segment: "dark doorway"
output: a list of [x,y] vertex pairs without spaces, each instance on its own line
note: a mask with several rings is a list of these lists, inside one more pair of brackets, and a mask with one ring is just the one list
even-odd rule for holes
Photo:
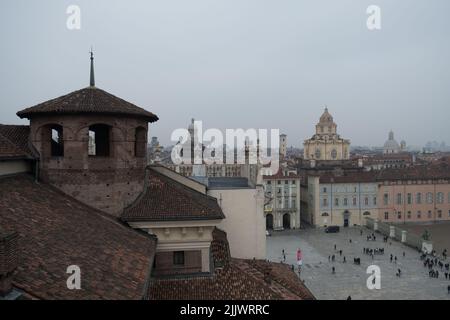
[[283,228],[285,229],[289,229],[291,228],[290,219],[290,215],[286,213],[286,214],[283,215]]
[[349,225],[350,217],[350,213],[347,211],[345,211],[344,214],[344,227],[348,227]]
[[266,230],[273,230],[273,215],[271,214],[267,214],[266,217]]

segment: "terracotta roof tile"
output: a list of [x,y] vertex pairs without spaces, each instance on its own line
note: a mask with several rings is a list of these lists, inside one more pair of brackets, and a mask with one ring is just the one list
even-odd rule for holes
[[147,169],[146,188],[144,193],[130,206],[124,209],[121,219],[128,222],[137,221],[179,221],[224,219],[225,217],[217,202],[217,199],[204,194],[190,188],[160,173],[149,167]]
[[360,172],[347,172],[340,175],[326,174],[320,175],[320,183],[356,183],[360,182],[363,183],[398,180],[423,180],[450,179],[450,164],[444,162],[440,162],[435,164],[417,165],[404,168],[389,168],[378,171],[377,170]]
[[145,118],[150,122],[158,121],[158,117],[152,113],[96,87],[88,87],[62,96],[19,111],[17,114],[20,118],[30,118],[37,115],[44,114],[75,114],[84,113],[122,115],[132,116]]
[[221,268],[216,268],[214,276],[193,276],[175,279],[153,279],[149,287],[148,298],[154,300],[271,300],[292,299],[298,300],[315,299],[312,295],[300,281],[294,272],[286,265],[257,260],[230,259],[228,243],[224,232],[216,228],[213,234],[212,250],[214,262],[222,261]]
[[10,158],[33,158],[33,152],[30,147],[29,140],[29,134],[30,130],[29,126],[17,125],[6,125],[0,124],[0,157],[5,159]]
[[[34,297],[42,299],[140,299],[146,296],[146,286],[156,248],[156,240],[149,236],[135,231],[103,213],[81,203],[48,185],[35,183],[29,175],[18,175],[0,179],[0,225],[7,231],[16,231],[19,235],[18,246],[20,253],[19,266],[14,278],[14,285]],[[66,283],[68,276],[67,267],[71,265],[78,265],[81,269],[81,290],[68,290]]]

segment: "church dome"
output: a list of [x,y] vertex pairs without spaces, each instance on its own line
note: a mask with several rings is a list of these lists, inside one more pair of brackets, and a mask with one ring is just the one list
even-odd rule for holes
[[320,121],[318,122],[323,123],[328,123],[333,122],[333,118],[331,114],[328,112],[328,108],[325,108],[325,110],[321,117],[320,116]]
[[388,140],[385,142],[384,147],[385,152],[387,151],[396,152],[400,149],[400,145],[398,143],[394,138],[394,133],[391,131],[390,131]]

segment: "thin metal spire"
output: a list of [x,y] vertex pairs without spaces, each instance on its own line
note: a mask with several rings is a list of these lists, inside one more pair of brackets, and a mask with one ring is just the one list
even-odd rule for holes
[[95,87],[95,83],[94,70],[94,60],[92,47],[91,46],[90,57],[91,62],[90,75],[90,85],[91,87]]

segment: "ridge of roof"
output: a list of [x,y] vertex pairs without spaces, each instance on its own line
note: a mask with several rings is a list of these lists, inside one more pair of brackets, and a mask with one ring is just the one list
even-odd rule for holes
[[107,114],[118,115],[118,114],[145,118],[150,122],[154,122],[160,119],[156,115],[136,105],[97,87],[86,87],[46,101],[19,111],[17,114],[20,118],[30,118],[37,115],[60,114]]

